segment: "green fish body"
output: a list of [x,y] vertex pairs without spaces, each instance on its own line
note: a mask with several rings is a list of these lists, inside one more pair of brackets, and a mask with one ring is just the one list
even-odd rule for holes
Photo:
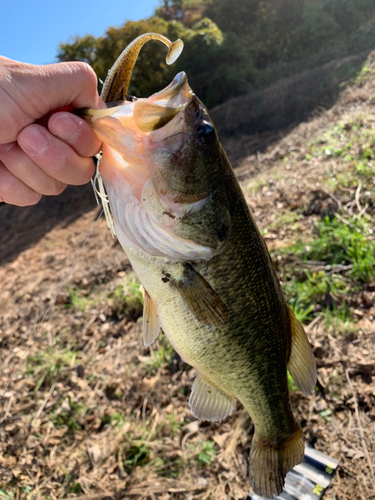
[[235,408],[236,400],[240,401],[251,417],[255,428],[250,457],[250,481],[256,493],[269,498],[282,492],[286,473],[303,459],[304,447],[302,431],[292,414],[288,386],[287,369],[305,394],[314,390],[316,371],[312,352],[302,327],[285,302],[278,279],[265,244],[249,211],[247,204],[206,109],[189,87],[185,74],[180,72],[169,87],[153,96],[106,110],[88,112],[85,116],[104,143],[100,170],[113,216],[114,229],[143,287],[144,293],[144,341],[146,346],[155,341],[161,328],[182,359],[197,370],[189,402],[192,413],[199,419],[215,421],[223,419]]

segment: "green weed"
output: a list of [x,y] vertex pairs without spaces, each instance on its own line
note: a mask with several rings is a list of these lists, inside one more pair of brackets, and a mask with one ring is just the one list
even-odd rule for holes
[[71,286],[67,286],[69,294],[69,298],[66,307],[69,308],[74,308],[84,312],[95,304],[96,300],[89,296],[92,294],[90,292],[87,296],[86,291],[78,289],[73,289]]
[[297,317],[301,322],[310,321],[318,314],[322,316],[325,326],[329,330],[337,330],[344,335],[353,329],[351,312],[347,301],[347,297],[360,290],[363,284],[371,281],[375,268],[375,242],[372,236],[372,229],[366,219],[353,217],[348,220],[332,219],[327,218],[317,223],[317,233],[315,239],[309,242],[299,241],[282,251],[288,255],[292,254],[300,260],[297,262],[281,264],[281,270],[283,287],[286,298]]
[[79,418],[84,415],[85,415],[87,411],[87,407],[83,405],[80,405],[74,402],[70,398],[66,398],[64,407],[60,407],[55,410],[51,415],[51,421],[56,428],[66,427],[72,432],[82,430],[82,426],[79,422]]
[[0,500],[13,500],[15,498],[14,495],[14,494],[7,493],[5,490],[1,489],[0,490]]
[[296,383],[294,381],[289,372],[287,372],[288,379],[288,383],[289,391],[291,392],[295,392],[300,390]]
[[352,218],[346,221],[342,221],[336,218],[331,221],[328,217],[318,223],[317,230],[317,237],[307,245],[300,242],[297,243],[289,250],[302,260],[319,261],[335,265],[341,265],[352,266],[348,273],[352,278],[361,282],[368,282],[372,277],[375,267],[375,241],[369,237],[371,229],[368,224],[364,219]]
[[132,445],[127,449],[125,456],[124,462],[124,467],[127,473],[131,473],[134,468],[138,466],[144,466],[150,462],[150,457],[152,450],[149,446],[145,444],[141,441],[134,441]]
[[167,415],[168,423],[168,427],[170,431],[174,434],[176,434],[180,433],[183,425],[184,425],[184,421],[183,418],[179,419],[177,419],[175,414],[173,413]]
[[130,316],[135,319],[140,316],[141,316],[143,307],[143,298],[140,289],[140,284],[135,276],[128,274],[114,289],[108,296],[110,306],[117,318],[121,318],[125,316]]
[[112,423],[115,423],[116,426],[121,427],[125,424],[125,421],[123,416],[122,413],[118,412],[116,412],[111,418]]
[[143,361],[148,372],[150,375],[153,371],[157,371],[171,362],[174,352],[173,348],[168,341],[165,336],[162,336],[159,341],[159,348],[152,350],[152,356]]
[[75,364],[76,359],[79,352],[73,352],[70,348],[66,348],[60,351],[51,348],[45,351],[38,351],[34,356],[30,356],[27,361],[26,373],[32,377],[39,376],[39,379],[33,391],[38,391],[45,382],[52,383],[62,371],[66,371]]
[[313,320],[313,315],[314,305],[318,303],[322,303],[324,308],[324,298],[328,293],[337,296],[344,295],[347,291],[347,282],[339,275],[329,275],[322,271],[311,273],[306,270],[297,276],[292,275],[290,280],[286,281],[284,285],[284,291],[288,301],[298,320],[302,322]]
[[331,417],[333,413],[331,409],[327,409],[320,412],[319,413],[320,416],[324,418],[327,423],[331,422],[332,417]]
[[335,158],[342,156],[344,153],[350,149],[350,148],[349,144],[348,146],[341,148],[336,148],[331,146],[323,148],[322,149],[322,153],[323,151],[326,156],[331,156]]
[[367,163],[363,162],[359,162],[355,164],[355,169],[357,174],[364,177],[370,177],[375,176],[375,171],[373,167]]
[[300,214],[294,211],[290,210],[285,210],[276,214],[275,221],[270,224],[269,227],[270,230],[279,229],[287,226],[293,230],[297,229],[297,223],[303,218]]
[[62,469],[64,475],[63,486],[64,490],[70,493],[82,493],[83,491],[80,484],[74,480],[72,475],[68,473],[64,466]]
[[209,464],[214,460],[216,455],[215,442],[211,441],[199,441],[199,444],[200,450],[197,456],[198,460],[201,465]]
[[83,493],[83,491],[80,484],[81,483],[75,482],[73,484],[69,486],[68,492],[71,493],[75,493],[80,494],[78,493]]
[[356,329],[352,322],[352,314],[350,309],[344,301],[340,308],[336,307],[332,310],[328,309],[328,308],[321,313],[323,317],[325,326],[328,331],[333,331],[338,330],[344,336],[349,333]]

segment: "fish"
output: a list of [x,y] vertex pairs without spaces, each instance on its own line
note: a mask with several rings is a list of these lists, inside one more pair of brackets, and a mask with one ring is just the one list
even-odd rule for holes
[[[206,108],[190,87],[185,72],[180,72],[166,88],[146,98],[124,100],[137,52],[146,41],[160,35],[147,34],[138,38],[122,54],[109,73],[102,95],[105,101],[114,105],[102,110],[81,109],[81,113],[104,144],[97,178],[99,195],[107,209],[108,222],[123,248],[142,286],[144,298],[143,339],[146,346],[152,345],[162,330],[182,359],[196,369],[189,401],[190,410],[198,420],[221,421],[233,411],[238,400],[249,414],[254,425],[254,435],[251,443],[249,477],[254,492],[269,499],[282,492],[287,471],[302,461],[304,454],[303,433],[292,412],[288,384],[288,372],[305,395],[312,392],[316,382],[316,368],[313,353],[303,327],[285,301],[271,257],[256,224]],[[174,60],[182,49],[180,41],[172,43],[161,40],[169,46],[169,58]]]

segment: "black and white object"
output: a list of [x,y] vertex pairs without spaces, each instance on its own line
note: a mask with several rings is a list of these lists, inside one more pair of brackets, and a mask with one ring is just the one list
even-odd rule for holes
[[[288,473],[286,477],[284,489],[281,494],[274,498],[274,500],[316,500],[322,498],[324,492],[329,485],[338,466],[338,461],[310,447],[306,447],[305,452],[304,461],[300,464],[296,466]],[[255,494],[247,496],[247,500],[267,500]]]

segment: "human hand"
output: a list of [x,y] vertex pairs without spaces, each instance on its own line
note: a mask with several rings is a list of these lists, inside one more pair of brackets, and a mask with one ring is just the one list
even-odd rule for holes
[[97,109],[106,107],[97,92],[97,81],[95,73],[87,64],[80,62],[70,62],[39,66],[21,63],[0,56],[0,201],[21,206],[33,205],[39,201],[42,195],[53,195],[60,194],[68,184],[79,185],[89,181],[94,171],[94,164],[92,158],[101,148],[101,143],[87,123],[79,117],[68,111],[72,109],[86,107]]

